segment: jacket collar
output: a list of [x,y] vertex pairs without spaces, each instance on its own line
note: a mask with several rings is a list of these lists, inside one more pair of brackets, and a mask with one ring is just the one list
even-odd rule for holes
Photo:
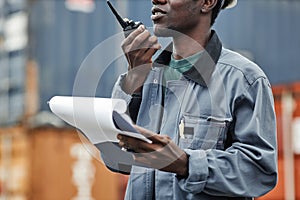
[[[184,77],[188,79],[192,80],[203,86],[207,86],[207,85],[214,70],[215,70],[215,66],[218,61],[221,54],[222,46],[221,42],[218,37],[214,30],[212,30],[211,38],[210,39],[205,47],[205,51],[204,52],[194,66],[189,70],[183,73]],[[170,61],[172,52],[172,42],[171,44],[167,46],[167,47],[158,57],[154,62],[156,66],[163,65],[168,65]]]

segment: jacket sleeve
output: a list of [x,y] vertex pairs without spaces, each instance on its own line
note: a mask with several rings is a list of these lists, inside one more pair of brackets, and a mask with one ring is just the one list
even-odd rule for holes
[[128,106],[128,108],[127,112],[131,118],[134,123],[136,123],[137,118],[140,106],[142,100],[142,96],[141,93],[135,93],[131,95],[128,94],[124,92],[122,88],[122,84],[123,80],[126,75],[127,74],[124,74],[120,76],[113,89],[112,96],[112,98],[117,98],[124,99],[126,102]]
[[[107,168],[114,172],[122,173],[124,174],[128,174],[130,173],[133,162],[133,155],[129,152],[122,151],[117,143],[106,142],[106,143],[97,144],[97,148],[99,149],[101,153],[101,157]],[[131,116],[131,118],[134,117],[133,121],[135,122],[137,114],[139,109],[141,98],[140,98],[136,95],[129,95],[125,93],[122,89],[122,81],[126,74],[122,74],[119,78],[115,84],[112,94],[112,98],[117,98],[125,100],[129,108],[129,112]]]
[[132,99],[132,96],[124,92],[122,88],[123,81],[126,76],[126,74],[121,74],[123,75],[120,75],[113,88],[112,94],[112,98],[117,98],[122,99],[126,101],[127,105],[129,105]]
[[276,124],[273,98],[269,82],[266,78],[260,77],[251,84],[243,93],[239,98],[235,99],[232,105],[232,110],[234,118],[231,130],[228,134],[231,134],[232,142],[230,146],[223,151],[215,149],[205,150],[185,150],[189,156],[189,176],[183,179],[179,179],[179,185],[182,190],[196,194],[202,192],[212,195],[238,197],[238,196],[249,197],[255,197],[260,196],[268,192],[276,185],[277,179],[277,157],[276,134]]

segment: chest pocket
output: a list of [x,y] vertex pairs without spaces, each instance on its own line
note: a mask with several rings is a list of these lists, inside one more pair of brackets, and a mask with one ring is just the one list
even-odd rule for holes
[[205,149],[203,150],[210,149],[224,149],[225,143],[227,137],[227,133],[229,125],[232,119],[228,118],[224,118],[209,116],[193,116],[184,114],[181,121],[181,128],[180,132],[179,146],[184,149]]

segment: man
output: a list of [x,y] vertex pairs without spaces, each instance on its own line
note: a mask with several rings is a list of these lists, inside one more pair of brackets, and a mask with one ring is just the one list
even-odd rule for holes
[[[155,36],[151,36],[148,30],[141,26],[130,34],[123,42],[122,47],[129,64],[128,73],[121,75],[115,86],[113,93],[113,98],[122,98],[128,103],[130,115],[137,118],[135,128],[142,134],[150,139],[152,143],[144,142],[140,140],[122,135],[118,135],[119,146],[128,150],[123,155],[114,160],[112,151],[102,151],[103,159],[109,168],[115,171],[124,172],[128,170],[120,159],[132,156],[129,162],[132,165],[125,198],[150,200],[155,199],[214,199],[250,199],[265,194],[275,186],[277,178],[276,149],[276,128],[273,101],[270,85],[267,78],[257,65],[238,54],[223,48],[218,36],[211,28],[220,10],[232,6],[237,1],[227,0],[152,0],[153,5],[151,18],[154,24],[154,32]],[[157,50],[161,48],[156,36],[167,37],[172,37],[173,41],[152,63],[152,57]]]

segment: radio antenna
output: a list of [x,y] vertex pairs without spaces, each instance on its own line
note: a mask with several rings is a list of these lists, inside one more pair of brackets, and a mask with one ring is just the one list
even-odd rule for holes
[[110,8],[111,9],[113,13],[116,17],[118,21],[124,30],[127,26],[127,24],[118,13],[112,5],[109,0],[107,0],[107,3]]

